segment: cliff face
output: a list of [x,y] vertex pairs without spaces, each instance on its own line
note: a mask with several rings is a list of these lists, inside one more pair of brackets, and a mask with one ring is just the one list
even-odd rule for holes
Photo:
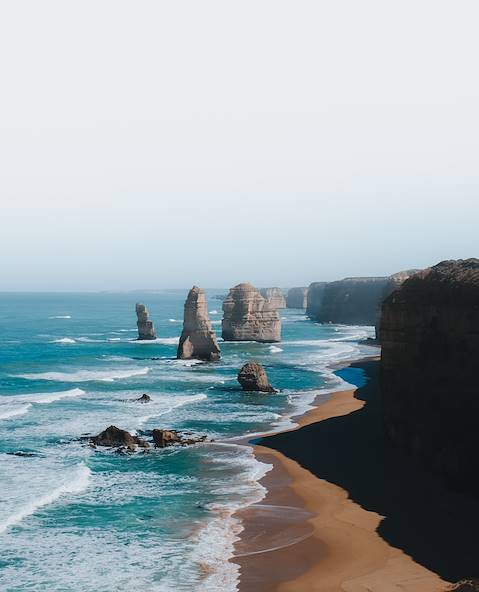
[[277,309],[281,309],[286,308],[286,300],[283,293],[282,289],[278,287],[272,287],[270,288],[264,288],[260,290],[261,295],[271,303],[273,307]]
[[325,288],[321,305],[315,319],[320,322],[328,322],[346,324],[375,325],[377,318],[377,314],[389,277],[356,277],[328,283]]
[[307,299],[306,314],[310,319],[314,320],[318,319],[319,312],[322,305],[324,294],[325,288],[328,282],[314,282],[309,285],[307,295]]
[[153,323],[149,318],[148,310],[144,304],[138,303],[136,305],[137,322],[138,332],[138,340],[152,340],[156,339],[156,334],[155,329]]
[[281,321],[276,308],[260,294],[259,290],[250,284],[242,283],[232,288],[223,303],[224,317],[222,323],[222,336],[225,341],[243,341],[276,342],[281,341]]
[[377,308],[375,328],[376,334],[376,339],[380,341],[380,332],[381,312],[382,302],[391,294],[396,290],[410,277],[421,270],[416,269],[407,270],[401,271],[389,276],[388,281],[385,286],[384,290]]
[[300,309],[307,309],[307,303],[308,287],[296,287],[288,290],[286,301],[287,308]]
[[479,359],[479,259],[444,262],[414,275],[387,298],[382,307],[381,326],[382,353],[381,372],[384,424],[387,435],[393,443],[459,488],[479,495],[479,397],[477,383],[477,363]]
[[189,292],[184,308],[184,319],[183,330],[181,335],[177,354],[177,358],[184,359],[188,359],[193,358],[210,361],[214,361],[220,359],[220,349],[218,345],[217,338],[212,326],[208,313],[207,300],[203,289],[195,286]]

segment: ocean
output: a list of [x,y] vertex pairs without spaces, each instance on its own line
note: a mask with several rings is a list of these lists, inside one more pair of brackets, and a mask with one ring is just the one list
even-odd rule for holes
[[[160,293],[0,294],[0,589],[9,592],[63,592],[162,591],[228,592],[236,590],[239,568],[229,560],[242,526],[234,511],[262,499],[266,491],[258,481],[271,467],[254,459],[251,447],[238,444],[238,439],[292,426],[294,416],[305,412],[317,396],[326,398],[347,384],[332,371],[338,363],[373,353],[359,341],[374,334],[373,327],[321,325],[308,321],[302,310],[282,310],[283,342],[274,344],[220,342],[223,360],[210,364],[175,359],[187,289]],[[92,449],[80,437],[99,432],[112,424],[140,435],[146,429],[171,428],[208,436],[213,441],[188,447],[176,447],[126,455],[105,449]],[[265,366],[272,384],[282,392],[272,395],[242,393],[235,377],[244,362],[255,359]],[[155,342],[137,342],[135,302],[146,303],[159,337]],[[214,297],[219,291],[206,291],[213,327],[221,334],[222,302]],[[146,392],[153,400],[146,405],[133,401]]]

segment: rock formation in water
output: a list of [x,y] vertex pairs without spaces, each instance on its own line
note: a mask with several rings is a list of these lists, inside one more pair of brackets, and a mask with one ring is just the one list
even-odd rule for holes
[[102,446],[119,448],[120,447],[125,447],[131,450],[135,449],[137,447],[148,448],[149,444],[144,440],[136,436],[134,436],[127,431],[112,425],[96,436],[89,439],[91,443],[96,446]]
[[317,320],[322,303],[327,282],[314,282],[309,285],[307,295],[307,299],[306,314],[309,318],[313,320]]
[[247,362],[241,369],[238,375],[237,379],[244,391],[256,391],[272,393],[276,392],[270,383],[266,372],[262,365],[256,362]]
[[265,298],[277,309],[281,309],[286,308],[286,300],[283,292],[281,288],[277,287],[272,287],[268,288],[262,288],[260,291],[261,295]]
[[287,308],[298,309],[307,309],[307,305],[308,287],[295,287],[288,290],[287,296],[286,300]]
[[222,323],[222,336],[225,341],[243,341],[276,342],[281,341],[281,320],[276,308],[260,294],[259,290],[249,283],[242,283],[232,288],[223,303],[224,317]]
[[195,286],[190,291],[184,306],[184,322],[177,353],[178,359],[188,359],[193,358],[208,361],[217,361],[220,357],[220,350],[215,332],[212,327],[208,312],[207,300],[203,289]]
[[175,430],[155,429],[152,432],[152,437],[156,448],[162,448],[176,444],[184,446],[206,441],[207,437],[206,435],[189,437]]
[[151,398],[148,394],[145,393],[140,397],[134,400],[136,402],[143,404],[151,402],[152,399]]
[[136,305],[137,322],[138,332],[138,340],[152,340],[156,339],[156,334],[155,329],[153,323],[149,318],[148,310],[144,304],[138,303]]
[[382,342],[381,376],[384,424],[387,435],[392,442],[459,489],[479,495],[479,404],[477,367],[479,358],[479,258],[454,261],[445,261],[412,276],[383,302],[380,337]]

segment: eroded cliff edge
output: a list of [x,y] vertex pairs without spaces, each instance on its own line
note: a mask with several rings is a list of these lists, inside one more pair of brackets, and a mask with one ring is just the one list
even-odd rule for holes
[[479,495],[479,397],[477,367],[479,356],[479,258],[454,261],[445,261],[412,276],[385,300],[382,307],[380,338],[382,342],[381,378],[384,424],[388,438],[406,453],[413,456],[429,469],[441,476],[458,489]]

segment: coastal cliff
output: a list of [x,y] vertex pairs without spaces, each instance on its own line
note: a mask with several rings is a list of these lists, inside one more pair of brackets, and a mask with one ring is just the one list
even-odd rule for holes
[[312,282],[308,288],[306,302],[307,302],[306,309],[306,314],[309,318],[316,321],[323,301],[324,293],[327,282]]
[[380,336],[382,343],[381,376],[384,424],[388,438],[397,446],[457,488],[479,495],[479,431],[477,427],[479,419],[479,397],[477,393],[477,361],[479,357],[479,259],[445,261],[412,276],[385,300],[382,307]]
[[149,318],[149,314],[148,310],[145,305],[141,303],[137,303],[136,306],[137,323],[138,331],[138,340],[152,340],[156,339],[156,332],[153,323]]
[[377,312],[383,297],[384,292],[389,281],[389,277],[354,277],[328,283],[325,287],[320,308],[313,318],[320,322],[326,322],[346,324],[369,325],[375,325],[377,320]]
[[196,286],[193,286],[189,293],[184,306],[184,322],[177,353],[177,358],[182,359],[187,359],[194,358],[209,361],[214,361],[220,359],[220,350],[215,332],[212,327],[208,312],[207,300],[203,289]]
[[307,303],[308,287],[295,287],[288,290],[286,301],[287,308],[300,309],[307,309]]
[[277,287],[272,287],[268,288],[264,288],[260,290],[261,295],[266,299],[277,309],[281,309],[286,308],[286,300],[283,292],[281,288]]
[[241,283],[231,289],[223,304],[224,317],[222,323],[222,336],[225,341],[243,341],[276,342],[281,341],[281,321],[276,308],[260,294],[259,290],[249,283]]
[[379,304],[378,302],[376,317],[375,329],[376,333],[376,339],[380,341],[380,334],[381,312],[382,304],[386,298],[396,290],[410,277],[421,270],[418,269],[407,270],[401,271],[389,276],[388,281],[385,286]]

